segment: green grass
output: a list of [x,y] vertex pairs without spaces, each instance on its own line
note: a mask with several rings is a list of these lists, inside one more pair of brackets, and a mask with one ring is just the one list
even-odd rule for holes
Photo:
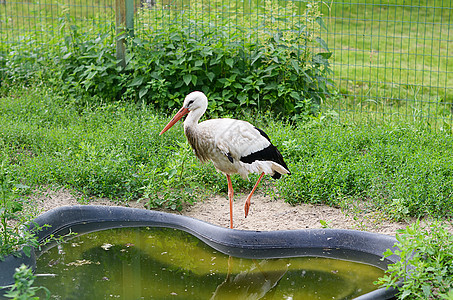
[[341,94],[346,95],[346,99],[335,99],[328,104],[334,109],[349,111],[344,117],[350,120],[355,117],[355,121],[360,120],[360,115],[366,113],[372,118],[402,118],[400,117],[432,118],[434,127],[442,127],[445,119],[451,126],[453,107],[453,77],[451,73],[453,62],[447,40],[451,38],[451,26],[447,25],[451,17],[453,6],[445,1],[390,1],[379,3],[361,0],[350,3],[326,2],[323,9],[328,30],[323,36],[333,54],[333,62],[334,78]]
[[452,137],[448,135],[438,134],[405,124],[390,124],[355,126],[343,126],[328,124],[316,128],[296,130],[292,136],[298,137],[286,141],[285,151],[293,151],[288,155],[293,158],[290,166],[297,175],[291,177],[279,184],[280,194],[290,203],[310,202],[315,203],[325,203],[336,206],[347,206],[358,201],[363,201],[371,207],[383,211],[391,218],[398,219],[410,216],[423,216],[427,214],[448,216],[452,214],[453,198],[451,191],[453,166],[450,161]]
[[[174,129],[162,137],[157,136],[167,120],[146,108],[128,104],[115,104],[83,109],[67,106],[65,100],[48,90],[20,89],[1,99],[0,110],[0,131],[1,159],[9,161],[9,170],[15,174],[16,179],[34,186],[52,183],[73,188],[88,196],[108,197],[120,201],[136,200],[145,196],[147,202],[149,196],[153,206],[165,205],[176,208],[184,201],[190,202],[199,197],[193,193],[201,185],[211,186],[215,192],[225,189],[223,185],[224,178],[215,172],[212,166],[202,166],[197,162],[187,147],[178,147],[185,144],[181,130]],[[184,182],[180,176],[183,171]]]
[[[192,202],[216,193],[226,193],[226,182],[224,176],[216,172],[211,164],[202,165],[196,160],[184,138],[180,124],[162,136],[157,135],[168,120],[147,107],[118,102],[84,109],[67,105],[68,101],[46,88],[15,88],[0,99],[0,159],[7,162],[7,168],[17,182],[36,187],[51,184],[68,187],[88,196],[101,196],[124,202],[142,199],[151,207],[166,206],[177,209],[185,202]],[[383,123],[378,125],[349,126],[323,117],[299,126],[290,125],[267,116],[256,118],[250,114],[249,119],[267,132],[280,150],[293,174],[277,181],[267,178],[260,189],[290,203],[323,203],[334,206],[346,207],[365,203],[368,210],[379,210],[393,220],[414,216],[452,217],[453,213],[453,166],[451,162],[453,137],[445,133],[432,131],[414,124]],[[233,184],[238,191],[250,190],[256,175],[248,182],[235,175]]]

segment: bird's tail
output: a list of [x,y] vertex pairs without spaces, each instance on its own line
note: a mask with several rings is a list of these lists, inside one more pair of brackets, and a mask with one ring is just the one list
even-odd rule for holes
[[279,179],[281,176],[282,175],[286,174],[289,175],[292,173],[286,168],[277,163],[273,162],[272,165],[272,170],[275,172],[270,176],[275,179]]

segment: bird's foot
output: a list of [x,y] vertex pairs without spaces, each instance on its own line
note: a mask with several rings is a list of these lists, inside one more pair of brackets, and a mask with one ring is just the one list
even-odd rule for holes
[[250,198],[247,198],[247,199],[244,206],[245,215],[245,219],[248,215],[250,206],[251,205]]

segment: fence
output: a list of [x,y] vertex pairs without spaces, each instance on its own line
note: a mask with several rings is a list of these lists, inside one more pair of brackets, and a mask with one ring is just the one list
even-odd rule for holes
[[[228,38],[253,43],[263,35],[294,35],[302,26],[309,27],[322,38],[315,43],[320,51],[331,51],[332,80],[335,84],[333,95],[327,98],[322,107],[327,114],[349,122],[360,122],[379,119],[390,120],[415,120],[443,130],[451,130],[453,123],[453,10],[451,0],[409,0],[404,2],[396,0],[303,1],[283,0],[256,0],[252,1],[226,0],[148,0],[141,2],[135,1],[133,5],[134,12],[128,15],[134,19],[126,25],[136,37],[146,38],[152,29],[176,23],[197,30],[216,31],[218,35],[228,35]],[[95,38],[97,28],[115,33],[115,10],[124,0],[76,0],[60,2],[49,0],[20,2],[7,0],[0,4],[0,58],[4,61],[15,55],[45,56],[46,49],[55,45],[51,40],[65,38],[61,33],[67,21],[88,36]],[[17,45],[33,43],[34,53],[17,53],[21,48]],[[322,12],[323,19],[318,18],[316,11]]]
[[333,53],[334,80],[339,88],[340,101],[330,103],[331,107],[340,112],[349,113],[353,119],[364,115],[368,118],[407,118],[427,121],[444,128],[451,124],[453,93],[452,85],[453,81],[453,30],[452,1],[355,1],[346,3],[346,1],[334,1],[325,12],[329,17],[329,30],[325,37]]

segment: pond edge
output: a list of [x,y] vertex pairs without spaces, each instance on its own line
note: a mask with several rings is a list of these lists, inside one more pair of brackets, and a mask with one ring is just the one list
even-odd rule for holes
[[[38,241],[43,241],[51,235],[59,236],[74,232],[81,234],[107,229],[127,227],[162,227],[182,230],[198,238],[216,250],[228,255],[243,258],[268,258],[306,256],[317,256],[343,259],[366,263],[385,269],[390,264],[398,261],[398,257],[393,255],[381,261],[382,255],[387,249],[395,249],[396,237],[386,235],[361,231],[342,229],[313,229],[270,231],[256,231],[231,229],[222,227],[189,217],[175,214],[134,208],[115,206],[84,205],[56,207],[32,220],[29,231],[47,224],[37,235]],[[14,283],[13,276],[16,268],[23,263],[35,270],[36,266],[36,260],[42,252],[53,245],[49,245],[39,250],[33,249],[30,258],[23,254],[19,257],[11,255],[6,257],[4,261],[0,261],[0,288]],[[393,299],[399,290],[380,288],[357,298],[355,300],[380,299]],[[372,262],[366,261],[370,257],[374,257]],[[0,290],[0,299],[3,293]],[[360,253],[367,254],[363,257]]]

